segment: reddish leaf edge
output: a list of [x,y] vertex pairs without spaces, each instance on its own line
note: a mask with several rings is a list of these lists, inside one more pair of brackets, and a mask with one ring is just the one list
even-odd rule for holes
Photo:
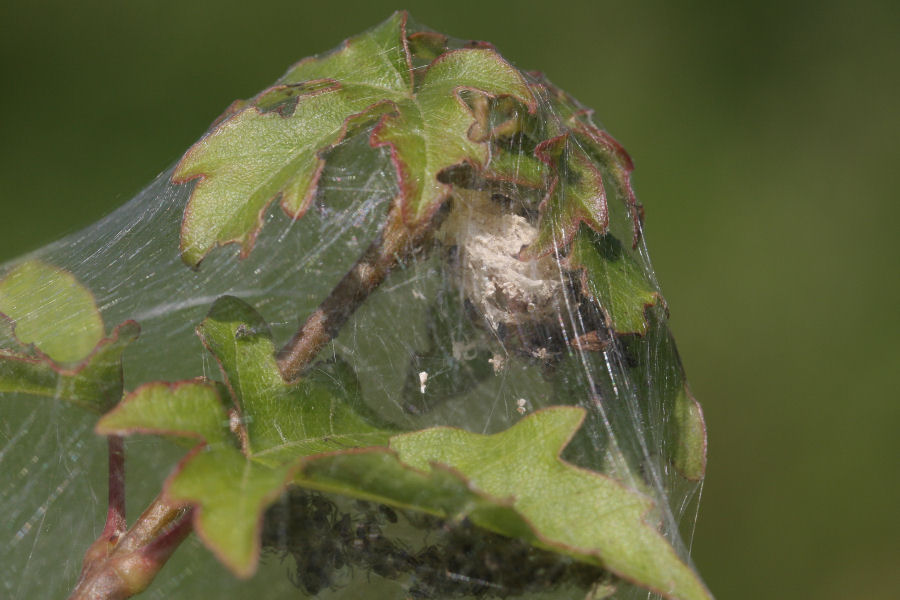
[[[645,518],[652,513],[657,503],[655,499],[636,489],[625,486],[622,482],[596,471],[584,468],[564,460],[561,455],[583,425],[587,415],[587,410],[577,406],[550,406],[535,411],[524,417],[512,427],[524,420],[534,418],[541,413],[561,411],[577,411],[581,413],[577,425],[573,427],[566,438],[560,445],[555,455],[557,461],[586,475],[605,480],[620,488],[641,498],[646,499],[650,506],[642,515],[641,520],[643,524],[668,544],[668,542],[653,524]],[[520,514],[520,518],[525,522],[534,534],[536,539],[548,549],[553,549],[577,559],[581,557],[592,557],[597,565],[607,570],[619,578],[651,591],[671,600],[678,600],[665,591],[646,584],[623,574],[603,563],[596,550],[592,551],[549,540],[542,535],[528,518]],[[495,498],[479,490],[464,476],[450,466],[439,463],[431,463],[432,468],[438,467],[457,475],[469,488],[474,493],[491,502],[502,503],[504,499]],[[448,430],[467,431],[457,427],[439,426],[428,430]],[[422,472],[397,460],[400,464],[415,472]],[[393,437],[398,437],[415,434],[417,432],[406,432]],[[669,544],[670,549],[677,559],[682,562],[673,549]],[[514,503],[515,499],[509,499]]]
[[[64,376],[76,376],[88,366],[99,352],[105,347],[121,341],[132,342],[139,336],[141,328],[138,322],[133,320],[126,320],[115,327],[110,335],[100,340],[86,357],[72,365],[65,365],[57,362],[41,351],[33,344],[24,344],[16,337],[17,341],[23,349],[34,354],[30,355],[21,355],[7,349],[0,349],[0,358],[31,364],[45,364],[51,368],[58,374]],[[0,317],[11,323],[14,336],[15,322],[4,314],[0,312]]]
[[667,319],[669,315],[669,310],[668,305],[663,296],[659,291],[654,291],[651,295],[654,301],[642,303],[642,321],[643,325],[639,331],[616,330],[612,325],[614,321],[612,315],[607,307],[604,306],[600,299],[596,297],[591,290],[588,281],[588,274],[586,266],[573,266],[570,259],[568,257],[565,261],[565,266],[570,272],[578,273],[580,286],[584,295],[590,299],[601,311],[609,330],[619,336],[626,336],[630,335],[640,337],[644,337],[649,329],[649,311],[656,306],[660,306],[665,313]]
[[433,31],[416,31],[406,36],[411,56],[417,55],[416,49],[423,54],[434,54],[434,57],[438,56],[445,51],[449,38],[447,35]]
[[[387,147],[394,170],[398,192],[392,202],[391,212],[398,212],[396,219],[389,218],[388,222],[398,222],[410,230],[415,231],[428,224],[452,194],[453,185],[441,181],[441,175],[463,165],[467,165],[479,172],[484,170],[488,163],[480,165],[469,159],[448,166],[434,175],[442,195],[424,211],[414,214],[410,204],[414,201],[410,183],[414,176],[407,171],[404,163],[400,158],[395,144],[381,139],[381,131],[389,125],[389,119],[398,113],[384,113],[380,118],[370,134],[369,143],[373,149]],[[527,82],[518,70],[491,47],[477,45],[470,48],[447,50],[431,61],[424,71],[425,74],[437,65],[458,53],[484,52],[516,74],[522,82],[523,88],[528,89]],[[456,102],[472,116],[472,123],[467,134],[471,141],[478,143],[487,148],[488,140],[478,141],[471,136],[472,128],[477,125],[477,116],[472,108],[460,96],[461,91],[466,90],[488,98],[497,98],[498,96],[477,88],[461,85],[454,87],[452,93]],[[528,108],[530,114],[534,114],[537,109],[537,103],[532,94],[524,103]],[[405,41],[408,58],[408,45]]]
[[[575,131],[610,150],[612,155],[617,161],[622,180],[621,184],[626,194],[625,203],[632,218],[633,230],[632,249],[637,248],[642,237],[642,228],[645,214],[643,205],[638,201],[633,188],[632,175],[634,168],[633,160],[624,148],[612,135],[589,122],[580,122]],[[576,114],[582,114],[590,120],[594,111],[590,109],[583,109]]]
[[[179,250],[183,261],[194,270],[198,269],[203,260],[216,248],[236,244],[240,245],[239,258],[246,259],[252,251],[258,236],[264,225],[265,216],[273,202],[279,200],[282,194],[278,192],[264,202],[257,214],[256,224],[245,237],[236,237],[222,241],[217,240],[194,264],[187,259],[186,231],[190,216],[194,209],[194,191],[210,174],[200,173],[188,176],[177,175],[195,156],[204,146],[204,141],[216,135],[226,127],[231,120],[244,113],[254,111],[260,116],[273,112],[280,118],[290,118],[281,111],[266,111],[261,107],[252,103],[269,94],[290,88],[294,86],[278,84],[267,88],[248,101],[234,101],[231,106],[240,108],[229,114],[221,116],[216,120],[210,130],[189,148],[176,165],[171,180],[173,184],[180,185],[195,181],[195,187],[191,192],[182,217]],[[361,112],[349,116],[344,120],[339,137],[333,144],[317,150],[318,165],[312,178],[312,184],[298,211],[291,211],[281,200],[279,203],[286,215],[293,220],[302,218],[315,196],[319,179],[324,166],[324,161],[320,155],[342,141],[353,120],[362,116],[380,103],[374,103]],[[318,79],[303,84],[332,82],[334,85],[310,90],[296,96],[298,102],[305,98],[336,92],[343,87],[338,81],[331,79]]]
[[[409,13],[405,10],[397,10],[384,21],[388,21],[398,14],[400,17],[400,36],[409,75],[409,92],[413,93],[413,68],[412,59],[407,32],[407,27],[409,19]],[[318,54],[302,58],[290,66],[285,73],[285,75],[295,70],[303,65],[343,51],[351,47],[356,39],[368,31],[344,39],[338,46],[328,51]],[[379,27],[383,22],[375,27]]]
[[202,519],[203,509],[199,503],[185,501],[171,496],[170,488],[174,481],[188,463],[196,456],[206,450],[207,446],[205,441],[193,448],[180,460],[163,484],[162,496],[165,501],[175,506],[187,507],[191,509],[191,516],[192,528],[208,550],[239,579],[248,579],[256,573],[261,552],[261,531],[266,509],[278,498],[289,483],[292,476],[290,472],[284,478],[282,485],[263,497],[263,507],[258,514],[255,525],[256,533],[251,551],[251,561],[246,565],[241,565],[232,561],[224,554],[220,552],[202,525]]
[[[16,349],[10,348],[0,348],[0,356],[16,356],[23,352],[33,355],[37,350],[33,343],[31,344],[24,344],[15,333],[16,322],[3,312],[0,312],[0,322],[6,322],[9,332],[10,332],[17,347]],[[50,359],[42,354],[45,358]]]
[[159,381],[142,384],[130,392],[124,395],[120,402],[103,415],[102,419],[98,421],[94,428],[95,433],[102,436],[123,436],[135,434],[162,435],[170,435],[198,440],[203,446],[207,445],[207,440],[201,435],[193,431],[146,427],[138,427],[111,429],[104,427],[104,419],[114,416],[121,412],[131,400],[150,389],[166,389],[173,392],[186,385],[208,385],[216,394],[223,408],[227,408],[215,387],[216,382],[203,376],[199,377],[171,382]]
[[[207,448],[205,439],[182,458],[164,482],[162,495],[166,501],[174,505],[192,508],[192,522],[194,530],[210,552],[237,577],[247,580],[257,572],[261,551],[261,539],[260,534],[266,509],[279,497],[287,486],[294,484],[304,488],[324,492],[335,492],[335,487],[323,484],[317,485],[313,482],[296,482],[306,468],[317,461],[332,457],[365,454],[387,454],[395,457],[399,466],[419,475],[427,476],[428,472],[415,468],[401,461],[396,451],[388,447],[379,446],[356,448],[318,454],[298,459],[297,463],[288,469],[281,485],[263,497],[263,507],[258,516],[249,565],[238,565],[218,551],[201,524],[202,508],[199,503],[173,498],[169,492],[170,486],[188,462]],[[617,577],[673,600],[677,599],[664,590],[653,587],[621,573],[605,564],[598,551],[575,547],[546,538],[529,519],[515,509],[515,497],[498,498],[479,490],[466,476],[451,466],[433,461],[429,467],[442,470],[458,478],[474,494],[482,499],[495,505],[513,510],[532,533],[536,541],[545,548],[581,560],[588,558]],[[567,406],[552,406],[535,411],[522,419],[530,419],[547,412],[564,411],[580,411],[580,418],[556,451],[555,457],[559,462],[588,476],[603,479],[647,501],[649,506],[642,515],[642,524],[668,543],[655,526],[645,519],[656,505],[656,501],[651,497],[601,473],[577,466],[562,459],[562,453],[583,425],[587,412],[583,407]],[[433,513],[411,505],[386,502],[392,506],[403,509],[415,510],[451,519],[465,518],[466,514],[448,515]],[[141,433],[178,434],[174,431],[136,430]],[[434,427],[429,430],[464,430],[453,427]],[[376,495],[369,495],[371,500],[385,503],[384,499]],[[418,432],[405,432],[390,439],[412,435]],[[676,558],[682,560],[671,549]]]
[[[543,248],[535,248],[536,241],[520,251],[518,258],[525,261],[534,260],[553,253],[558,253],[569,247],[582,224],[601,235],[607,233],[609,222],[609,211],[606,191],[601,172],[588,158],[583,165],[595,179],[599,194],[595,199],[599,206],[599,220],[583,208],[577,208],[575,218],[568,220],[558,229],[559,239],[555,236],[551,243],[545,243]],[[547,212],[561,178],[559,163],[550,153],[552,147],[573,142],[571,132],[566,132],[542,142],[535,148],[534,155],[548,167],[553,174],[548,190],[539,206],[538,230],[546,226]],[[584,154],[580,147],[577,151]]]
[[[623,146],[610,133],[594,124],[592,120],[595,113],[594,109],[585,107],[572,96],[551,82],[543,72],[535,70],[523,71],[532,80],[527,83],[534,96],[539,96],[543,93],[554,96],[575,109],[567,120],[561,122],[567,131],[560,135],[571,134],[576,138],[581,137],[606,149],[609,155],[614,161],[613,169],[625,194],[624,202],[632,220],[632,249],[637,248],[643,235],[642,228],[645,215],[643,205],[638,201],[633,187],[632,176],[634,169],[633,160]],[[499,176],[489,176],[491,180],[507,182],[535,189],[534,183],[526,180]],[[534,155],[550,167],[558,170],[558,166],[549,164],[538,155],[536,147]],[[493,132],[499,132],[509,122],[503,122],[494,127]],[[553,137],[540,143],[540,147],[553,139]]]
[[[317,150],[318,163],[306,196],[296,212],[280,201],[281,208],[290,219],[296,220],[304,216],[318,192],[318,183],[325,166],[322,156],[346,139],[346,135],[354,122],[376,112],[379,106],[394,106],[394,111],[386,111],[379,118],[369,137],[369,144],[374,150],[387,145],[397,179],[398,195],[392,202],[399,211],[399,219],[388,219],[415,230],[429,223],[452,194],[452,186],[440,181],[440,174],[466,164],[481,172],[488,164],[478,165],[469,159],[442,169],[435,177],[444,194],[420,214],[411,215],[409,186],[403,183],[410,180],[392,142],[378,140],[378,136],[390,116],[397,114],[395,102],[384,100],[374,103],[363,110],[347,117],[335,142]],[[201,173],[188,176],[178,176],[179,171],[199,152],[205,140],[218,133],[232,119],[244,112],[254,110],[260,115],[267,111],[253,104],[269,94],[292,87],[299,84],[278,84],[267,88],[248,101],[236,100],[214,122],[209,131],[190,147],[176,165],[171,180],[176,186],[196,180],[199,186],[209,174]],[[191,269],[198,269],[203,260],[216,248],[236,244],[240,245],[239,258],[246,259],[254,248],[256,240],[264,225],[265,216],[271,205],[282,194],[276,194],[265,202],[258,212],[255,227],[245,236],[217,242],[194,263],[186,258],[185,228],[193,211],[193,189],[183,214],[179,249],[182,258]],[[482,42],[472,42],[465,48],[447,50],[430,62],[425,72],[452,54],[472,51],[489,53],[494,59],[516,73],[521,80],[524,88],[530,90],[530,86],[519,70],[501,56],[492,45]],[[333,85],[309,90],[296,96],[298,100],[315,95],[339,91],[343,86],[337,79],[322,78],[298,83],[306,86],[317,83],[329,83]],[[414,97],[412,60],[406,29],[408,14],[404,11],[397,11],[402,14],[401,37],[410,79],[410,97]],[[494,99],[498,96],[470,86],[458,86],[453,89],[454,98],[473,116],[473,127],[476,115],[460,96],[459,91],[468,90]],[[531,93],[523,103],[531,115],[537,111],[537,102]],[[293,65],[288,72],[307,62],[320,59],[320,55],[305,58]],[[338,52],[352,45],[353,38],[347,38],[340,47],[330,53]],[[281,112],[276,111],[283,119],[288,117]]]
[[[175,175],[201,145],[203,141],[218,132],[226,123],[237,115],[247,110],[256,110],[258,114],[263,114],[262,110],[252,104],[270,93],[289,86],[281,84],[276,84],[265,89],[249,100],[234,100],[212,124],[209,131],[193,144],[176,165],[172,179],[173,184],[183,184],[196,179],[200,185],[207,175],[203,173],[181,178]],[[193,264],[187,259],[184,233],[189,214],[193,208],[193,189],[183,213],[179,249],[183,261],[194,270],[199,269],[201,263],[214,249],[232,244],[240,244],[239,259],[246,259],[252,251],[258,236],[264,224],[265,216],[270,206],[282,194],[277,194],[265,202],[258,213],[256,225],[244,240],[237,238],[219,242],[209,249]],[[363,115],[382,102],[376,102],[359,113],[347,117],[344,122],[338,139],[331,145],[317,151],[319,161],[307,194],[297,211],[291,211],[283,202],[279,202],[286,215],[294,221],[303,216],[314,199],[318,188],[318,182],[325,165],[321,155],[342,141],[353,119]],[[394,12],[389,19],[399,14],[400,18],[400,36],[409,75],[409,94],[413,93],[413,68],[406,30],[409,12],[402,10]],[[324,53],[303,58],[292,65],[285,73],[291,72],[306,63],[343,51],[351,47],[356,36],[346,37],[338,47]],[[312,90],[311,94],[330,92],[339,90],[342,86],[338,80],[324,78],[300,83],[306,84],[329,81],[334,83],[334,87]],[[287,116],[279,112],[282,117]]]

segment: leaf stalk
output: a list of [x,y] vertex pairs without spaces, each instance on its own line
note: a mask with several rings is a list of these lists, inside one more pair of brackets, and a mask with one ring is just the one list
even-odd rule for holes
[[[121,534],[124,530],[124,514],[122,514],[122,530],[115,541],[108,537],[106,529],[88,551],[80,579],[68,600],[124,600],[145,590],[175,550],[192,530],[191,510],[169,503],[160,495],[152,502],[127,533]],[[112,501],[109,514],[113,513]],[[109,462],[113,463],[112,453]],[[118,514],[114,517],[118,523]],[[107,528],[111,525],[108,519]]]

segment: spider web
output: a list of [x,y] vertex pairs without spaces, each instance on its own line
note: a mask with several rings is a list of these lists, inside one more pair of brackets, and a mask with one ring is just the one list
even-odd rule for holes
[[[662,364],[669,335],[663,322],[655,333],[621,339],[611,334],[603,350],[578,348],[564,342],[586,335],[604,316],[579,295],[577,284],[563,259],[554,254],[521,275],[534,286],[527,298],[542,302],[531,313],[497,303],[495,291],[505,285],[503,262],[491,252],[510,258],[506,248],[531,234],[536,217],[510,190],[489,190],[454,211],[435,250],[393,272],[322,353],[347,360],[359,378],[365,402],[388,419],[408,430],[446,424],[481,433],[499,432],[540,407],[573,403],[589,410],[588,423],[564,456],[573,463],[606,472],[657,499],[659,510],[652,518],[686,561],[702,484],[682,478],[673,468],[665,432],[671,418],[664,401],[670,369]],[[196,271],[186,267],[179,254],[180,224],[192,186],[171,184],[172,168],[164,172],[136,197],[100,222],[27,256],[67,269],[93,293],[108,328],[129,318],[141,323],[142,335],[125,353],[126,390],[150,381],[220,376],[193,332],[215,299],[228,293],[253,305],[270,323],[277,342],[286,342],[304,317],[312,312],[375,237],[397,187],[387,153],[369,147],[365,130],[339,144],[328,160],[317,202],[302,219],[292,220],[274,206],[265,213],[263,228],[252,254],[239,261],[232,246],[216,249]],[[106,507],[106,441],[92,432],[95,417],[63,403],[20,396],[0,397],[0,565],[0,598],[64,597],[77,580],[84,551],[102,530]],[[143,596],[149,598],[289,598],[303,595],[284,573],[292,569],[289,558],[267,555],[254,579],[237,581],[191,536]],[[155,437],[128,439],[128,503],[130,520],[154,497],[183,450]],[[405,598],[410,584],[351,569],[318,595],[323,598],[357,598],[363,585],[366,598]],[[610,234],[630,241],[631,217],[623,206],[611,202]],[[653,287],[657,285],[643,238],[629,254]],[[562,586],[521,596],[539,598],[585,597]],[[647,598],[648,592],[622,582],[614,598]],[[636,375],[635,364],[645,365],[643,377]],[[0,266],[0,276],[18,262]],[[477,226],[488,218],[493,227]]]

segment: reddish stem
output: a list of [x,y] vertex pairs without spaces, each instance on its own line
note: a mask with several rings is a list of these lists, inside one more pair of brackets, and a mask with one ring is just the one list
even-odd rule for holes
[[98,561],[104,560],[118,543],[120,537],[127,529],[125,501],[125,465],[124,442],[123,438],[119,436],[108,436],[108,509],[105,527],[100,535],[86,552],[83,561],[82,576]]
[[[147,587],[175,550],[192,530],[192,511],[169,503],[158,496],[127,533],[121,535],[102,557],[97,553],[91,558],[89,550],[79,582],[68,600],[123,600],[139,593]],[[97,543],[90,549],[95,550]]]
[[108,512],[104,534],[108,534],[112,542],[127,530],[125,488],[125,462],[124,439],[120,436],[108,436],[108,445],[109,458],[108,465],[109,472],[108,493]]

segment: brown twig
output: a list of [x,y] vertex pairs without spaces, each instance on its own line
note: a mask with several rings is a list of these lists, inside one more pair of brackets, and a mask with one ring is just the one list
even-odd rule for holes
[[340,329],[365,300],[384,280],[393,269],[418,251],[431,229],[427,224],[413,229],[399,223],[399,218],[393,217],[400,210],[393,210],[388,220],[388,224],[326,298],[306,320],[290,341],[279,352],[277,358],[279,368],[285,381],[292,381],[298,377],[327,343],[332,340]]

